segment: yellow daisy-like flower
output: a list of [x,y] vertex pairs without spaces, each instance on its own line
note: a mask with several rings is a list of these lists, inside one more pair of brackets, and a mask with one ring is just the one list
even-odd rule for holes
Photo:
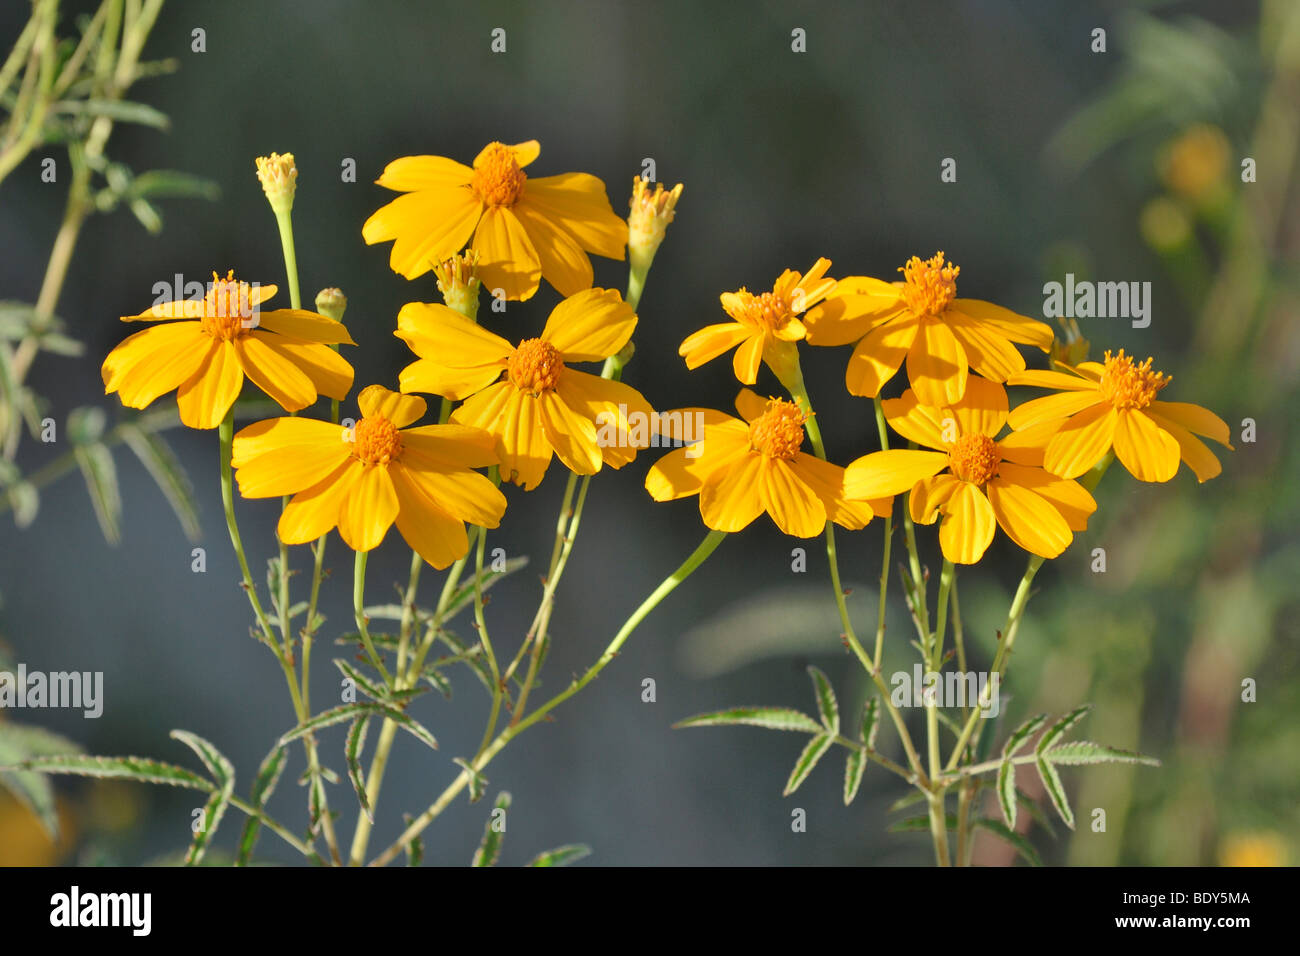
[[1074,531],[1083,531],[1097,503],[1080,484],[1050,474],[1042,468],[1041,436],[1020,433],[995,440],[1008,418],[1007,396],[1003,386],[972,375],[962,399],[940,409],[920,404],[913,389],[881,405],[893,430],[928,450],[885,450],[861,457],[845,468],[845,496],[851,500],[910,492],[910,510],[913,521],[929,525],[943,515],[939,536],[944,557],[955,564],[976,564],[990,545],[998,525],[1020,548],[1045,558],[1057,557],[1071,543]]
[[927,261],[914,256],[900,269],[905,278],[900,284],[867,277],[843,278],[829,298],[805,317],[808,343],[824,347],[857,343],[846,369],[846,385],[852,394],[874,398],[906,360],[908,378],[920,401],[937,408],[961,399],[965,391],[969,367],[988,380],[1000,382],[1025,369],[1025,362],[1013,342],[1050,350],[1054,337],[1050,326],[986,301],[955,297],[959,267],[947,262],[942,251]]
[[328,346],[332,344],[355,344],[344,325],[317,313],[296,309],[261,311],[258,306],[276,293],[275,285],[251,286],[235,279],[232,271],[222,280],[214,273],[205,298],[161,303],[140,314],[122,317],[122,321],[184,320],[155,326],[128,337],[109,353],[101,368],[106,394],[117,392],[124,405],[141,409],[175,388],[181,421],[190,428],[207,429],[218,427],[242,389],[245,376],[287,411],[297,411],[315,402],[320,394],[341,400],[351,387],[354,373],[351,365]]
[[824,277],[831,264],[828,259],[819,258],[805,275],[788,269],[775,281],[772,291],[754,295],[745,288],[720,295],[722,307],[733,321],[706,326],[691,335],[680,344],[679,352],[685,359],[688,368],[694,370],[734,347],[733,368],[737,378],[742,384],[755,384],[760,363],[766,358],[776,369],[784,364],[782,353],[805,337],[805,326],[798,316],[819,302],[836,287],[836,281]]
[[294,416],[265,420],[243,428],[233,439],[232,460],[241,494],[248,498],[292,496],[278,523],[279,538],[289,545],[312,542],[336,526],[347,545],[355,551],[370,551],[379,545],[394,522],[407,544],[436,569],[445,568],[468,553],[466,522],[496,529],[507,504],[494,482],[472,470],[497,463],[491,436],[477,429],[451,424],[407,428],[426,412],[426,401],[373,385],[361,391],[357,401],[363,417],[352,428]]
[[363,225],[363,238],[369,244],[395,240],[389,261],[393,270],[412,280],[470,243],[481,254],[477,272],[487,290],[502,289],[507,300],[526,300],[535,293],[543,277],[565,297],[592,286],[593,272],[587,252],[622,260],[628,236],[627,223],[614,213],[601,180],[587,173],[570,173],[531,179],[522,170],[537,158],[541,149],[535,140],[509,146],[494,141],[484,148],[469,167],[445,157],[425,155],[400,158],[388,164],[377,184],[404,194],[375,212]]
[[1099,462],[1113,447],[1116,457],[1134,477],[1147,482],[1166,482],[1175,476],[1180,460],[1187,463],[1201,483],[1220,474],[1221,463],[1197,435],[1205,436],[1231,449],[1228,425],[1212,412],[1196,404],[1159,401],[1156,396],[1172,379],[1152,369],[1151,357],[1139,365],[1121,349],[1116,356],[1107,351],[1103,363],[1085,362],[1067,372],[1030,370],[1012,377],[1009,383],[1058,389],[1058,393],[1024,403],[1011,412],[1009,420],[1014,430],[1033,429],[1052,435],[1046,445],[1043,464],[1049,472],[1068,478],[1078,477]]
[[[399,373],[402,392],[426,392],[465,402],[452,414],[451,421],[484,429],[494,435],[504,478],[531,490],[542,480],[554,453],[576,474],[595,474],[604,463],[618,469],[634,458],[638,445],[644,445],[657,422],[652,409],[640,393],[628,385],[567,367],[565,363],[600,361],[618,352],[629,341],[638,321],[633,309],[614,290],[590,289],[564,299],[551,313],[539,338],[524,339],[517,347],[445,306],[432,303],[409,303],[400,310],[397,333],[420,358]],[[632,441],[628,431],[639,429],[646,441]]]
[[806,417],[794,403],[776,398],[765,400],[746,388],[737,397],[736,406],[744,421],[714,410],[682,409],[682,415],[701,415],[705,426],[699,444],[670,452],[650,469],[645,485],[654,500],[665,501],[698,494],[700,512],[706,527],[727,533],[744,529],[765,511],[784,533],[799,537],[814,537],[822,532],[828,519],[851,530],[864,527],[873,517],[889,515],[893,498],[886,495],[875,501],[847,501],[843,492],[844,470],[802,450]]

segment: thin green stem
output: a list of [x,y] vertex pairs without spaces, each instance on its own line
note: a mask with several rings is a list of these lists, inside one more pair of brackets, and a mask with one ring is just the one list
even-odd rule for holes
[[394,687],[393,679],[375,648],[368,630],[368,619],[365,613],[364,594],[368,552],[364,551],[355,552],[353,601],[355,620],[362,643],[372,664],[381,676],[386,686]]
[[[882,661],[886,619],[888,587],[891,559],[893,521],[892,512],[884,517],[884,534],[878,609],[878,624],[873,659],[874,669],[879,670]],[[882,450],[889,450],[888,434],[880,398],[878,394],[873,401],[878,432]]]

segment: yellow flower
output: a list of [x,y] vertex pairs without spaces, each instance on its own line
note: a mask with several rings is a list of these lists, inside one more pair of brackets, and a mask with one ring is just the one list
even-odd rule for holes
[[820,535],[828,519],[851,530],[864,527],[874,515],[887,516],[892,508],[892,496],[869,502],[847,502],[843,493],[844,469],[801,450],[806,417],[794,403],[781,399],[764,400],[748,388],[740,391],[735,404],[744,421],[714,410],[682,409],[682,415],[701,414],[704,423],[703,436],[696,445],[678,449],[662,457],[647,475],[646,488],[657,502],[698,494],[700,511],[705,525],[716,531],[739,532],[766,511],[783,533],[804,538]]
[[1067,372],[1031,370],[1012,377],[1009,383],[1057,389],[1059,393],[1023,403],[1010,414],[1010,425],[1018,431],[1032,428],[1052,436],[1046,445],[1043,464],[1049,472],[1067,478],[1078,477],[1095,465],[1113,448],[1117,458],[1134,477],[1148,482],[1166,482],[1176,474],[1180,460],[1187,463],[1201,483],[1220,474],[1221,463],[1197,435],[1206,436],[1231,449],[1228,425],[1216,415],[1196,404],[1159,401],[1156,397],[1171,379],[1151,368],[1152,358],[1139,365],[1121,349],[1116,356],[1107,350],[1104,363],[1085,362]]
[[[402,392],[427,392],[455,400],[466,399],[450,420],[484,429],[494,435],[504,477],[531,491],[542,479],[554,453],[576,474],[595,474],[604,463],[618,469],[635,457],[636,447],[626,432],[639,427],[647,439],[656,422],[652,409],[639,392],[625,384],[566,367],[565,363],[601,361],[622,349],[636,328],[637,316],[614,290],[590,289],[564,299],[551,313],[540,337],[522,340],[517,347],[440,303],[409,303],[400,310],[397,333],[420,358],[399,373]],[[619,433],[611,438],[602,437],[614,428]]]
[[831,264],[826,258],[819,258],[805,275],[788,269],[775,281],[772,291],[754,295],[745,288],[721,294],[722,307],[733,321],[706,326],[684,340],[679,349],[689,369],[695,369],[737,346],[732,362],[737,379],[744,384],[755,384],[760,361],[766,359],[777,368],[785,364],[783,353],[805,337],[805,326],[798,316],[819,302],[837,286],[835,280],[824,277]]
[[1219,850],[1219,862],[1222,867],[1278,867],[1287,865],[1288,851],[1286,842],[1277,832],[1271,831],[1230,833],[1225,839]]
[[351,428],[296,416],[267,419],[244,428],[234,437],[232,458],[241,494],[248,498],[294,495],[282,512],[277,531],[286,544],[310,543],[336,526],[347,545],[355,551],[370,551],[379,545],[394,522],[408,545],[437,569],[445,568],[468,552],[465,522],[496,529],[507,503],[492,481],[470,469],[496,464],[492,438],[480,430],[452,424],[407,428],[427,411],[425,400],[372,385],[357,396],[363,417]]
[[478,274],[488,291],[502,289],[507,300],[526,300],[535,293],[543,277],[565,297],[592,286],[593,272],[588,252],[622,260],[628,235],[627,223],[614,213],[601,180],[583,172],[530,179],[523,171],[541,152],[536,140],[510,146],[493,141],[475,157],[472,168],[440,156],[403,157],[388,164],[377,184],[404,194],[375,212],[363,225],[363,236],[368,245],[395,239],[389,264],[409,280],[426,272],[471,242],[480,255]]
[[157,325],[128,337],[108,354],[101,369],[107,395],[116,391],[125,406],[143,409],[160,396],[176,388],[180,418],[187,427],[205,429],[218,427],[239,394],[246,376],[287,411],[297,411],[315,402],[320,394],[341,400],[351,387],[354,372],[349,363],[327,346],[331,344],[355,344],[343,325],[317,313],[292,308],[262,312],[258,306],[277,292],[274,285],[254,286],[235,280],[232,270],[224,280],[214,275],[205,298],[162,303],[141,314],[121,317],[123,321],[187,320]]
[[946,262],[943,251],[926,261],[914,256],[900,269],[905,278],[900,284],[867,277],[843,278],[829,298],[805,318],[809,344],[829,347],[857,342],[846,371],[846,385],[852,394],[874,398],[898,370],[906,357],[908,381],[922,402],[937,407],[960,400],[965,391],[969,367],[988,380],[1000,382],[1025,368],[1025,361],[1012,343],[1031,345],[1047,351],[1053,343],[1051,327],[988,302],[955,297],[959,267]]
[[955,564],[975,564],[988,549],[998,525],[1020,548],[1045,558],[1057,557],[1071,544],[1073,531],[1083,531],[1097,503],[1080,484],[1048,474],[1042,467],[1042,446],[1037,437],[1022,433],[995,440],[1008,418],[1007,394],[1001,385],[971,375],[963,399],[940,409],[920,404],[914,390],[882,404],[888,423],[902,436],[930,450],[886,450],[863,456],[845,469],[845,496],[851,500],[910,492],[910,512],[914,522],[930,524],[943,514],[939,537],[944,557]]

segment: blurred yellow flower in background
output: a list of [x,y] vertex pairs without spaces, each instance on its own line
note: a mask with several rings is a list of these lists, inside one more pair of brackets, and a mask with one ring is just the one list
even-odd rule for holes
[[372,385],[361,392],[357,401],[363,416],[351,429],[329,422],[292,417],[264,420],[244,428],[234,436],[232,461],[243,497],[251,498],[293,495],[278,521],[279,536],[287,544],[310,543],[337,526],[345,543],[356,552],[377,548],[394,522],[407,544],[438,570],[444,568],[468,553],[466,522],[493,529],[498,526],[507,502],[491,480],[471,470],[497,463],[491,435],[459,425],[435,425],[407,428],[427,411],[425,400]]
[[1225,867],[1278,867],[1287,865],[1289,856],[1288,845],[1281,835],[1273,831],[1229,833],[1224,839],[1219,850],[1219,864]]
[[121,317],[123,321],[187,320],[157,325],[128,337],[109,353],[101,368],[106,394],[117,392],[124,405],[141,409],[175,388],[181,421],[190,428],[207,429],[218,427],[239,394],[246,377],[288,411],[297,411],[315,402],[320,394],[341,400],[352,386],[353,368],[328,345],[354,343],[344,325],[317,313],[296,309],[261,311],[259,305],[277,292],[274,285],[253,286],[235,279],[232,270],[224,280],[214,275],[205,298],[162,303],[141,314]]
[[445,157],[428,155],[399,158],[388,164],[376,184],[405,194],[376,211],[362,227],[367,245],[394,240],[389,265],[409,280],[423,274],[470,243],[479,252],[478,276],[489,291],[501,289],[508,300],[531,299],[543,277],[565,297],[590,287],[594,276],[588,252],[622,260],[628,236],[628,224],[614,213],[602,181],[587,173],[569,173],[530,179],[523,170],[541,153],[537,140],[509,146],[496,141],[485,146],[469,167]]

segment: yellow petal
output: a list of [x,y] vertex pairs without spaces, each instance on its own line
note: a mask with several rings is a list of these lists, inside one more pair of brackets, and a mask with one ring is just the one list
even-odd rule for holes
[[845,497],[851,500],[883,498],[909,491],[920,479],[932,476],[947,467],[948,457],[944,452],[898,449],[872,453],[858,459],[845,468]]
[[537,409],[545,438],[565,465],[578,474],[590,475],[598,472],[604,460],[596,440],[596,430],[593,422],[575,412],[554,392],[543,392],[536,400]]
[[1045,421],[1031,427],[1012,432],[998,441],[998,448],[1004,459],[1026,466],[1042,467],[1046,445],[1057,433],[1065,423],[1065,418]]
[[957,298],[951,302],[947,313],[955,312],[983,324],[1012,342],[1035,346],[1046,352],[1050,350],[1054,339],[1054,334],[1050,326],[997,305],[981,300]]
[[366,466],[346,497],[339,515],[339,531],[346,544],[355,551],[370,551],[379,545],[398,514],[399,502],[387,467],[379,464]]
[[1002,385],[977,376],[969,376],[964,396],[948,409],[956,420],[960,435],[982,434],[991,438],[996,436],[1008,419],[1008,401],[1005,389]]
[[484,367],[471,369],[449,368],[428,359],[420,359],[403,368],[399,374],[399,386],[402,392],[408,393],[415,392],[434,394],[453,400],[464,399],[487,387],[499,379],[503,370],[499,367]]
[[236,475],[241,495],[246,498],[258,498],[296,494],[313,487],[351,457],[351,446],[338,440],[339,427],[322,422],[317,422],[325,427],[321,440],[310,443],[300,442],[273,448],[244,463],[237,470]]
[[838,346],[856,342],[876,327],[903,314],[906,308],[897,289],[882,283],[884,288],[863,294],[856,291],[857,286],[847,285],[853,279],[843,279],[826,299],[808,312],[803,318],[806,329],[806,337],[810,344],[820,346]]
[[889,497],[867,501],[848,501],[844,495],[844,469],[804,452],[799,452],[790,463],[797,477],[810,487],[822,502],[827,518],[850,530],[857,530],[867,525],[873,517],[889,515],[892,511],[893,499]]
[[585,290],[565,299],[551,312],[541,337],[561,352],[566,362],[586,362],[603,360],[623,348],[637,327],[637,317],[631,306],[624,301],[616,290],[596,289]]
[[296,366],[289,358],[268,347],[259,334],[255,333],[233,340],[234,351],[246,376],[287,411],[297,411],[314,402],[317,397],[316,389],[310,377]]
[[927,478],[924,478],[917,482],[909,492],[909,506],[910,514],[914,522],[920,524],[931,524],[936,520],[938,513],[963,482],[947,472]]
[[784,534],[805,538],[819,535],[825,528],[827,517],[825,508],[820,498],[795,472],[789,462],[779,459],[763,459],[764,464],[760,471],[762,505]]
[[914,391],[908,389],[899,399],[887,399],[881,403],[883,412],[891,427],[906,439],[929,448],[942,450],[959,436],[955,427],[946,442],[944,436],[944,420],[949,416],[940,410],[919,404]]
[[286,448],[327,444],[335,445],[350,455],[351,448],[349,430],[340,425],[302,417],[277,417],[256,422],[245,427],[234,435],[232,451],[232,464],[235,469],[243,468],[261,456]]
[[215,428],[219,425],[238,396],[243,384],[244,377],[234,346],[228,342],[216,342],[206,363],[178,388],[177,397],[180,418],[187,427],[201,429]]
[[[531,140],[507,146],[514,158],[516,163],[522,168],[533,162],[540,155],[540,146],[538,140]],[[477,167],[494,144],[488,144],[478,153],[473,161],[473,165]]]
[[541,265],[532,242],[522,224],[510,208],[493,205],[484,211],[473,236],[472,245],[480,254],[478,274],[484,288],[494,295],[500,291],[506,300],[528,300],[537,290],[541,274]]
[[1009,414],[1008,421],[1014,430],[1019,431],[1047,422],[1060,420],[1071,416],[1093,406],[1105,406],[1096,390],[1090,387],[1086,390],[1065,391],[1031,400],[1020,405]]
[[988,500],[1003,531],[1024,550],[1044,558],[1055,558],[1065,550],[1072,540],[1072,533],[1066,521],[1051,503],[1028,489],[1012,483],[1001,477],[994,477],[987,485]]
[[1221,463],[1207,445],[1186,428],[1154,411],[1162,403],[1154,403],[1147,410],[1149,417],[1161,428],[1173,436],[1178,444],[1182,460],[1187,463],[1197,477],[1198,482],[1203,482],[1219,475],[1222,470]]
[[735,322],[729,322],[706,326],[687,337],[679,346],[679,354],[685,357],[688,369],[693,370],[724,353],[749,337],[753,333],[749,327]]
[[1005,461],[999,464],[999,479],[1030,490],[1050,503],[1062,516],[1072,531],[1085,531],[1090,516],[1096,511],[1097,503],[1090,493],[1076,481],[1058,478],[1040,467],[1029,467]]
[[198,323],[184,322],[148,328],[129,337],[109,354],[102,367],[106,394],[117,391],[124,406],[143,409],[161,395],[176,388],[202,368],[217,345],[212,338],[201,332]]
[[656,501],[667,501],[698,493],[707,479],[715,473],[731,467],[749,452],[748,429],[739,421],[731,419],[724,423],[706,424],[703,439],[695,445],[676,450],[662,457],[649,471],[645,484],[647,490]]
[[713,472],[701,488],[699,503],[701,515],[706,526],[714,530],[732,532],[742,530],[763,512],[760,487],[763,456],[758,454],[745,454],[729,468]]
[[992,541],[996,527],[995,514],[987,498],[976,486],[968,482],[960,482],[949,498],[943,510],[944,518],[940,526],[940,545],[945,558],[955,564],[973,564],[979,561]]
[[480,428],[459,424],[435,424],[402,430],[401,437],[403,445],[402,460],[411,459],[411,464],[418,469],[435,470],[451,467],[477,468],[497,464],[496,440],[492,434]]
[[463,187],[430,189],[401,195],[374,213],[363,226],[363,238],[369,245],[395,239],[390,256],[390,268],[409,279],[429,271],[433,265],[459,251],[473,233],[482,213],[482,205],[470,189]]
[[985,378],[998,382],[1005,382],[1009,376],[1025,370],[1024,358],[1001,334],[987,326],[959,313],[945,313],[948,327],[961,344],[971,367]]
[[628,222],[614,213],[602,181],[587,173],[565,173],[557,175],[529,179],[518,205],[531,207],[560,226],[586,250],[608,258],[623,260],[628,239]]
[[886,382],[893,377],[918,336],[919,322],[909,314],[883,323],[860,341],[850,357],[846,370],[846,385],[851,394],[867,397],[875,397]]
[[754,333],[738,347],[733,356],[733,370],[737,380],[744,384],[755,384],[766,343],[766,335],[762,333]]
[[967,369],[968,361],[965,351],[953,334],[941,320],[930,318],[921,320],[919,331],[907,354],[907,374],[912,387],[921,403],[941,407],[959,401],[966,389],[968,373]]
[[439,570],[446,568],[468,553],[468,538],[464,523],[448,514],[419,487],[408,480],[409,470],[395,469],[391,477],[400,504],[396,520],[399,532],[410,547],[426,561]]
[[496,427],[502,477],[520,485],[526,490],[532,490],[543,478],[553,453],[552,445],[547,441],[541,421],[536,399],[530,394],[520,392],[508,385],[508,391],[500,419]]
[[1084,410],[1062,425],[1045,449],[1044,466],[1050,473],[1065,478],[1074,478],[1083,474],[1099,462],[1111,448],[1116,431],[1117,413],[1111,406],[1098,404]]
[[454,518],[487,528],[497,528],[506,507],[506,499],[493,482],[484,476],[469,470],[420,469],[410,466],[405,454],[400,461],[390,466],[390,474],[397,484],[399,473],[410,483],[419,487],[426,496]]
[[338,525],[344,501],[354,485],[365,470],[361,463],[350,458],[312,487],[294,496],[284,509],[277,527],[278,536],[285,544],[302,544],[314,541]]
[[1158,414],[1162,419],[1174,422],[1194,434],[1206,436],[1227,447],[1232,448],[1228,425],[1218,416],[1203,407],[1191,403],[1154,401],[1147,411]]
[[769,401],[763,398],[751,389],[746,388],[740,390],[735,400],[735,407],[745,421],[751,423],[765,412]]
[[324,344],[339,344],[356,345],[345,325],[325,316],[305,310],[282,309],[256,313],[257,327],[303,341]]
[[1057,371],[1037,370],[1024,370],[1007,379],[1007,384],[1048,388],[1056,390],[1096,390],[1096,381],[1080,376]]
[[589,257],[569,234],[557,226],[535,207],[521,201],[511,208],[528,234],[539,259],[542,275],[562,296],[571,296],[592,286],[593,270]]
[[291,362],[307,375],[320,395],[340,400],[345,398],[352,385],[354,374],[352,366],[330,347],[314,343],[291,342],[280,336],[267,336],[262,341],[271,350]]
[[441,304],[412,302],[406,304],[399,310],[397,336],[403,339],[419,357],[448,368],[469,369],[501,369],[515,349],[509,341],[488,331],[463,315]]
[[402,429],[421,418],[427,412],[427,403],[421,398],[392,391],[380,385],[371,385],[361,391],[358,396],[358,406],[364,416],[381,416],[391,422],[395,427]]
[[406,192],[441,188],[445,189],[466,186],[471,180],[474,171],[469,167],[445,157],[429,155],[418,155],[399,158],[388,163],[376,184],[395,191]]
[[1119,411],[1113,439],[1116,456],[1135,478],[1149,482],[1164,482],[1173,478],[1177,471],[1180,460],[1180,450],[1178,441],[1143,412],[1136,409]]
[[638,391],[627,384],[606,379],[566,367],[557,384],[556,395],[572,410],[595,425],[598,446],[605,462],[618,469],[633,460],[638,449],[649,447],[652,435],[659,430],[659,421],[648,401]]

